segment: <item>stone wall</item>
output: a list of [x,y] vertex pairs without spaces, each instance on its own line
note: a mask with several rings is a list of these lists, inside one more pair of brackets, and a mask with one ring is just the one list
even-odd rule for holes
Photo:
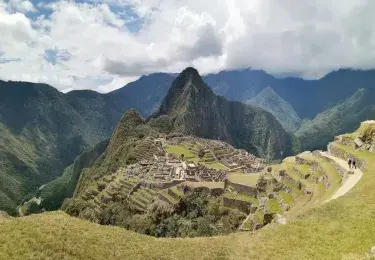
[[354,148],[355,148],[355,146],[354,139],[348,136],[336,136],[335,138],[335,142],[340,144]]
[[224,192],[224,188],[210,188],[206,186],[196,186],[198,187],[185,186],[187,190],[189,190],[197,192],[206,192],[210,194],[210,196],[212,196],[216,197],[221,196]]
[[361,159],[353,154],[341,149],[338,147],[333,144],[335,143],[332,143],[328,145],[328,149],[329,153],[336,157],[340,158],[346,161],[349,159],[347,158],[353,158],[356,162],[356,166],[363,171],[365,170],[365,161]]
[[169,182],[142,182],[141,186],[151,189],[160,189],[158,190],[170,188],[180,184],[186,181],[184,180],[173,180]]
[[240,210],[241,211],[247,214],[249,214],[252,203],[247,201],[239,200],[231,198],[224,197],[223,200],[224,206],[227,207]]
[[299,156],[296,156],[295,159],[296,164],[301,165],[301,164],[305,164],[311,166],[316,165],[317,163],[317,162],[310,160],[305,159]]
[[334,160],[330,158],[323,156],[319,153],[318,157],[328,162],[333,165],[334,165],[335,168],[339,174],[339,175],[342,181],[342,179],[343,179],[345,175],[348,171],[345,169],[339,164]]
[[225,186],[226,187],[230,186],[240,193],[242,193],[253,197],[257,197],[258,194],[257,189],[257,188],[237,183],[231,182],[228,180],[225,181],[227,182]]

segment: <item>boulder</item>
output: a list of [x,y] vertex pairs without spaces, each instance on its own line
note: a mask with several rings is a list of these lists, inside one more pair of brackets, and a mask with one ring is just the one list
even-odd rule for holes
[[354,139],[354,142],[356,146],[356,148],[359,148],[363,146],[364,144],[364,142],[358,137]]
[[281,215],[279,214],[277,214],[275,218],[275,222],[278,224],[284,225],[287,224],[287,219]]
[[279,169],[279,176],[282,176],[280,177],[285,176],[285,170],[283,169]]
[[375,246],[372,246],[371,249],[370,253],[373,255],[375,255]]

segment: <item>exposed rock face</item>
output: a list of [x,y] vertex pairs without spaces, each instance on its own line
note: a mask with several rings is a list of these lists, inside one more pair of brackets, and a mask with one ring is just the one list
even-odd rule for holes
[[362,147],[364,144],[364,143],[360,138],[356,138],[354,141],[354,142],[356,146],[356,148]]
[[262,109],[243,104],[239,102],[227,101],[225,98],[215,95],[211,89],[204,83],[197,70],[193,68],[186,68],[173,83],[167,95],[161,105],[159,111],[151,117],[156,118],[163,115],[167,115],[172,119],[174,131],[182,133],[186,135],[193,135],[205,138],[222,140],[234,145],[238,148],[242,148],[256,155],[272,159],[281,157],[281,151],[285,155],[289,153],[289,146],[290,136],[284,130],[278,121],[269,113]]

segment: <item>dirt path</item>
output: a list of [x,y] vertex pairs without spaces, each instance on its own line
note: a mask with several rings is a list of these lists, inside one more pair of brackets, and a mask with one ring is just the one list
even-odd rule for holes
[[326,157],[332,159],[337,163],[343,168],[348,171],[351,171],[355,173],[353,174],[346,174],[346,176],[344,176],[344,184],[333,194],[331,198],[327,199],[325,202],[335,199],[344,195],[353,188],[362,177],[363,175],[362,171],[359,169],[350,169],[346,161],[343,160],[338,158],[331,155],[326,152],[322,152],[321,154]]

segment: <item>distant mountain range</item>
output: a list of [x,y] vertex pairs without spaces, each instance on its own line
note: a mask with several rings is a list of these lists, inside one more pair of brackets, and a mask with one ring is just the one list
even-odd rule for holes
[[318,114],[314,119],[305,121],[302,125],[300,129],[296,132],[296,136],[300,139],[302,150],[311,150],[324,149],[326,148],[326,144],[332,141],[332,136],[338,135],[344,133],[353,131],[353,128],[358,128],[360,122],[375,118],[375,91],[372,89],[360,89],[346,100]]
[[[48,85],[23,82],[0,82],[0,209],[16,214],[15,209],[24,199],[28,199],[37,187],[60,176],[66,167],[72,164],[77,156],[90,149],[100,142],[109,138],[124,112],[133,107],[144,117],[157,113],[171,116],[174,120],[170,127],[186,133],[225,140],[262,156],[268,156],[271,145],[279,147],[272,149],[277,155],[285,141],[285,133],[267,112],[235,102],[229,102],[225,100],[247,103],[269,111],[289,133],[295,133],[299,137],[302,149],[311,149],[322,146],[336,134],[354,131],[362,120],[375,118],[371,108],[375,100],[372,95],[375,84],[375,71],[340,70],[329,74],[319,80],[306,80],[295,78],[278,79],[262,71],[243,70],[241,71],[226,71],[202,77],[203,81],[193,78],[195,85],[212,87],[213,92],[206,87],[198,88],[198,92],[192,87],[178,99],[178,106],[168,102],[174,98],[169,89],[178,74],[157,73],[142,77],[138,80],[110,93],[102,94],[87,90],[74,91],[64,94]],[[266,136],[263,129],[274,128],[276,132]],[[242,129],[259,129],[250,134]],[[193,106],[187,105],[189,100],[196,100]],[[166,110],[157,110],[161,103]],[[165,128],[169,126],[163,123],[155,122]],[[266,145],[266,140],[274,140]],[[176,91],[182,84],[174,87]],[[253,118],[252,114],[261,116]],[[205,122],[203,127],[199,121]]]

